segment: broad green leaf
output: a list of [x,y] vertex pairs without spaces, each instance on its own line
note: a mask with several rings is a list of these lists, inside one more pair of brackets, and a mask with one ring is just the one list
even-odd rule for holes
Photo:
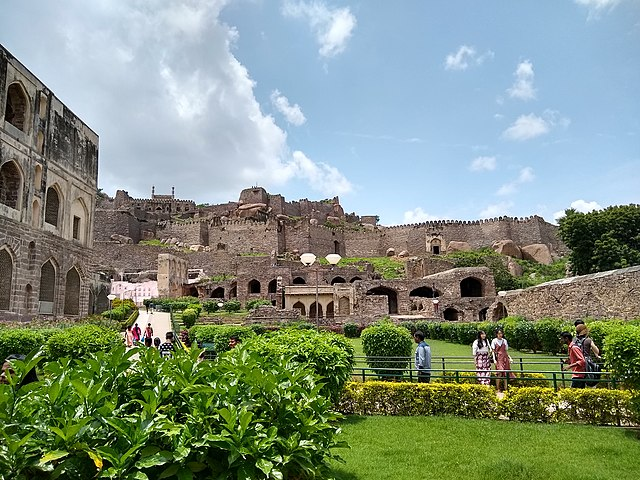
[[46,453],[40,460],[39,463],[43,464],[66,457],[69,453],[69,452],[62,450],[57,450]]

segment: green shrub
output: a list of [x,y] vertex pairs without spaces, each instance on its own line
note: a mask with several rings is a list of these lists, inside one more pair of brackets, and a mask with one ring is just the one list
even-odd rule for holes
[[182,312],[182,322],[184,326],[188,329],[194,326],[198,317],[198,314],[196,310],[189,308]]
[[563,322],[562,320],[547,318],[538,321],[534,323],[535,332],[540,344],[542,350],[552,354],[556,354],[561,352],[560,334],[565,330],[569,330],[570,326],[567,322]]
[[214,313],[219,310],[219,308],[218,303],[222,303],[223,302],[215,301],[204,301],[202,305],[205,312],[208,313]]
[[81,325],[59,331],[51,335],[47,341],[45,351],[49,359],[56,359],[65,357],[72,358],[78,358],[85,357],[99,351],[108,351],[122,343],[122,337],[114,331],[93,325]]
[[243,326],[223,325],[196,325],[189,329],[189,338],[200,343],[210,343],[214,344],[215,351],[219,353],[230,349],[228,344],[231,336],[236,334],[243,343],[256,335],[251,328]]
[[372,357],[411,357],[413,340],[411,334],[403,327],[396,326],[389,321],[384,320],[364,329],[361,334],[362,340],[363,351],[367,358],[367,363],[369,367],[384,370],[377,370],[381,376],[400,376],[409,364],[409,360],[402,358],[387,360]]
[[271,301],[263,299],[254,299],[246,302],[246,310],[252,310],[258,307],[258,306],[267,305],[272,306]]
[[237,312],[241,310],[241,305],[240,301],[236,300],[229,300],[224,303],[222,309],[228,313]]
[[122,323],[129,315],[126,309],[121,307],[113,308],[114,309],[104,311],[101,315],[106,318],[110,320],[116,320]]
[[626,326],[621,326],[613,330],[605,339],[605,354],[606,368],[612,371],[617,378],[630,388],[640,389],[640,327],[631,325]]
[[295,321],[289,322],[285,324],[285,328],[293,329],[308,330],[315,330],[316,326],[313,324],[309,322],[302,320],[297,320],[299,321]]
[[40,348],[44,346],[47,340],[56,330],[54,329],[37,329],[16,328],[10,329],[0,330],[0,361],[4,361],[5,358],[11,354],[19,354],[26,355],[32,351]]
[[585,423],[600,425],[613,424],[621,425],[640,421],[630,407],[633,394],[628,391],[601,389],[603,388],[591,389],[562,389],[557,392],[558,400],[558,408],[556,414],[556,420],[563,421]]
[[287,329],[282,329],[278,331],[256,337],[247,342],[245,348],[256,352],[262,356],[270,358],[275,358],[284,356],[306,365],[323,378],[324,385],[322,391],[336,401],[344,384],[350,379],[354,363],[354,349],[350,341],[342,336],[327,332],[319,332],[315,330]]
[[[266,359],[245,351],[240,355],[225,355],[216,362],[197,362],[198,349],[189,354],[178,350],[171,359],[160,358],[156,349],[138,349],[138,362],[121,346],[107,354],[99,353],[90,361],[58,361],[43,365],[45,380],[18,389],[16,384],[0,384],[0,419],[4,447],[0,449],[0,477],[7,479],[38,479],[71,478],[78,480],[101,478],[135,479],[192,478],[295,479],[329,477],[328,461],[333,456],[332,449],[337,446],[338,419],[329,400],[318,393],[317,378],[301,365],[277,359]],[[31,365],[31,361],[15,366],[20,375]]]
[[510,388],[505,393],[503,399],[500,403],[500,414],[512,420],[522,421],[543,422],[549,422],[554,420],[555,411],[557,410],[557,394],[552,388],[532,387],[526,387],[524,388]]
[[357,338],[361,335],[361,330],[359,325],[351,322],[347,323],[345,323],[343,327],[344,335],[348,338]]
[[535,323],[524,319],[518,319],[513,326],[513,333],[508,337],[508,341],[512,348],[519,350],[532,350],[534,353],[541,350],[541,344],[536,333]]
[[256,323],[249,325],[249,327],[256,335],[262,335],[266,333],[267,331],[266,327],[261,324]]
[[589,330],[589,335],[600,350],[600,355],[603,356],[606,350],[605,341],[606,337],[621,327],[630,324],[621,320],[612,320],[610,321],[599,321],[587,322]]

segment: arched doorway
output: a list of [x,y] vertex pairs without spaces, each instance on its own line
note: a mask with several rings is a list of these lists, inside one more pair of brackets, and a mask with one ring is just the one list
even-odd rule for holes
[[261,291],[261,285],[259,281],[255,279],[252,279],[248,284],[248,293],[251,294],[259,294]]
[[332,301],[328,303],[326,309],[326,318],[333,319],[334,317],[334,302]]
[[274,279],[270,281],[268,285],[268,293],[273,294],[277,293],[277,279]]
[[338,310],[340,315],[348,315],[351,313],[350,310],[350,302],[348,297],[341,297],[339,300],[338,306]]
[[5,205],[10,208],[18,210],[20,203],[22,181],[22,177],[20,171],[15,162],[9,161],[0,166],[0,203]]
[[304,278],[300,277],[295,277],[292,282],[293,285],[302,285],[306,284],[306,282]]
[[331,280],[331,285],[333,285],[337,283],[346,283],[346,280],[343,278],[339,276],[335,277]]
[[56,283],[56,272],[51,260],[47,260],[41,268],[39,294],[39,313],[44,314],[53,314],[54,310],[54,303]]
[[298,301],[293,305],[293,309],[299,309],[302,316],[306,316],[306,310],[305,306],[302,302]]
[[422,286],[414,289],[410,292],[409,296],[412,297],[433,298],[441,296],[438,291],[427,286]]
[[497,321],[502,319],[508,316],[508,313],[506,308],[503,303],[499,302],[498,302],[492,311],[491,318],[492,321]]
[[72,315],[76,316],[79,315],[80,295],[80,276],[76,268],[74,267],[67,272],[65,286],[64,315]]
[[472,277],[464,278],[460,283],[460,291],[461,297],[483,297],[483,285],[481,281],[477,279]]
[[356,276],[354,277],[350,280],[350,283],[354,283],[352,282],[363,280],[360,277]]
[[186,288],[186,292],[187,296],[198,298],[198,292],[197,287],[193,286],[191,286]]
[[457,321],[460,319],[460,315],[458,311],[454,308],[450,307],[450,308],[445,309],[443,313],[443,318],[448,321]]
[[0,310],[10,310],[10,304],[13,275],[13,261],[12,257],[7,249],[4,248],[0,250]]
[[485,308],[484,308],[479,311],[479,321],[483,322],[487,320],[488,308],[489,307]]
[[[314,302],[310,305],[309,312],[309,317],[310,319],[321,318],[323,317],[323,312],[322,305],[318,303]],[[316,306],[317,308],[317,316],[316,313]]]
[[237,284],[238,283],[234,282],[232,283],[231,284],[229,294],[229,298],[237,298]]
[[397,292],[390,288],[381,286],[370,289],[366,293],[366,295],[382,295],[387,296],[388,300],[388,314],[398,314],[398,309]]
[[224,293],[225,295],[224,288],[222,287],[217,287],[211,292],[210,297],[211,298],[217,298],[224,299]]

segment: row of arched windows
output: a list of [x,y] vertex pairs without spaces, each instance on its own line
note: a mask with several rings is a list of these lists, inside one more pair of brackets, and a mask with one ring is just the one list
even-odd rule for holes
[[[38,300],[38,313],[45,314],[54,314],[55,298],[57,287],[57,268],[53,259],[49,259],[40,267],[40,284]],[[18,309],[12,303],[11,297],[14,281],[14,263],[13,256],[7,248],[0,248],[0,310],[7,310]],[[65,275],[64,315],[80,315],[81,279],[77,267],[72,267]],[[33,288],[31,284],[26,284],[24,292],[24,305],[26,313],[33,313]],[[31,257],[29,260],[31,269]]]

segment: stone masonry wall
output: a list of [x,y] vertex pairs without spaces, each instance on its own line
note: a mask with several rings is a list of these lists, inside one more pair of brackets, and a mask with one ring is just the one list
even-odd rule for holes
[[505,296],[497,298],[506,306],[509,315],[519,315],[532,319],[551,317],[573,320],[581,318],[610,318],[631,319],[640,318],[640,265],[628,268],[553,281],[526,289],[507,292]]

